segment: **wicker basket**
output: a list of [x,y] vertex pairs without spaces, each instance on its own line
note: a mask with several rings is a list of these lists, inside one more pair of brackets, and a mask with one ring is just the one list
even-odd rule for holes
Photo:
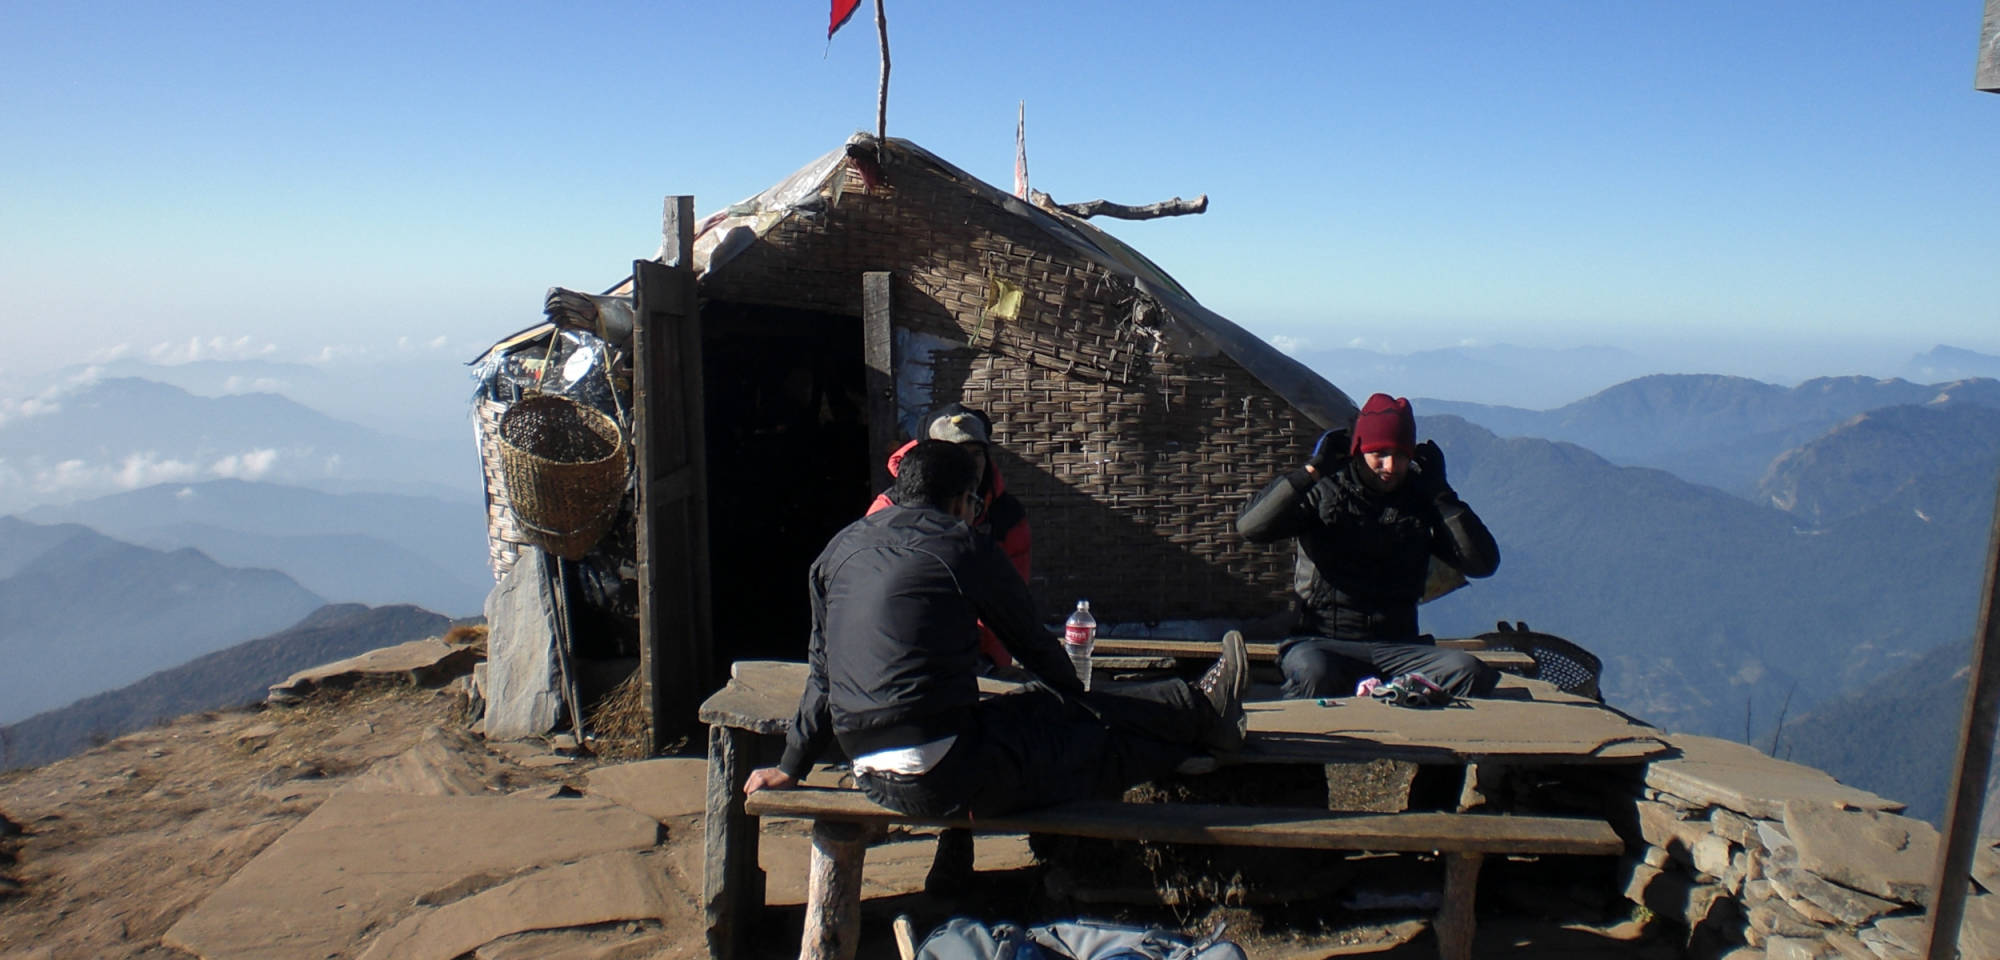
[[517,401],[501,416],[499,431],[501,463],[508,499],[525,535],[552,554],[567,559],[579,559],[605,534],[613,520],[629,479],[625,438],[616,421],[608,415],[564,397],[540,394]]

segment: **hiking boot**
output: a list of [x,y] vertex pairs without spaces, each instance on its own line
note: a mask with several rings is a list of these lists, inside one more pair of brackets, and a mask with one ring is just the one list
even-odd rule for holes
[[1247,646],[1240,632],[1231,630],[1221,640],[1221,656],[1194,685],[1207,699],[1217,715],[1227,715],[1232,704],[1239,705],[1249,686],[1249,670]]
[[1204,697],[1214,713],[1216,720],[1204,738],[1204,744],[1213,750],[1231,753],[1241,748],[1247,734],[1247,720],[1242,707],[1242,700],[1249,687],[1249,669],[1247,647],[1240,632],[1231,630],[1222,638],[1222,655],[1196,683],[1195,687]]

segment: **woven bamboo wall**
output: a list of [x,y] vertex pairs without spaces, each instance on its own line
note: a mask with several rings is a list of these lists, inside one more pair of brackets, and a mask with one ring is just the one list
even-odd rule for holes
[[[1148,320],[1158,309],[1126,283],[1084,259],[1038,227],[926,166],[891,165],[890,182],[869,189],[852,169],[825,213],[789,220],[703,281],[703,297],[860,314],[863,271],[891,271],[896,324],[965,342],[966,347],[933,355],[933,404],[959,400],[990,413],[1009,487],[1025,504],[1033,527],[1035,587],[1051,611],[1088,596],[1102,621],[1132,621],[1264,614],[1287,602],[1293,560],[1289,544],[1253,547],[1234,534],[1234,515],[1251,492],[1302,458],[1318,428],[1228,358],[1177,355],[1160,348]],[[985,316],[991,282],[998,278],[1024,290],[1019,316],[1002,322]]]

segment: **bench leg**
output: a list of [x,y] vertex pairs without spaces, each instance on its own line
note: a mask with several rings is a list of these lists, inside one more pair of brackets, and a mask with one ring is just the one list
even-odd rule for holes
[[808,900],[799,960],[852,960],[856,956],[860,926],[861,883],[869,830],[860,824],[816,821],[813,829],[808,884]]
[[1434,925],[1442,960],[1471,960],[1473,947],[1475,922],[1475,897],[1478,875],[1483,859],[1481,853],[1452,853],[1445,856],[1445,879],[1441,906]]
[[704,826],[705,861],[703,880],[703,898],[709,954],[712,960],[733,960],[747,955],[748,913],[763,905],[762,875],[758,865],[759,821],[744,811],[742,790],[754,761],[755,733],[717,724],[709,727],[708,743],[707,802]]

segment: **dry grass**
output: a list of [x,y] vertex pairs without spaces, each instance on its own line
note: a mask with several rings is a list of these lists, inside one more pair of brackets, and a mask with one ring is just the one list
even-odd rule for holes
[[635,670],[632,674],[593,704],[587,711],[587,728],[598,736],[593,751],[606,760],[636,760],[648,757],[647,721],[644,701],[642,697],[639,673]]

